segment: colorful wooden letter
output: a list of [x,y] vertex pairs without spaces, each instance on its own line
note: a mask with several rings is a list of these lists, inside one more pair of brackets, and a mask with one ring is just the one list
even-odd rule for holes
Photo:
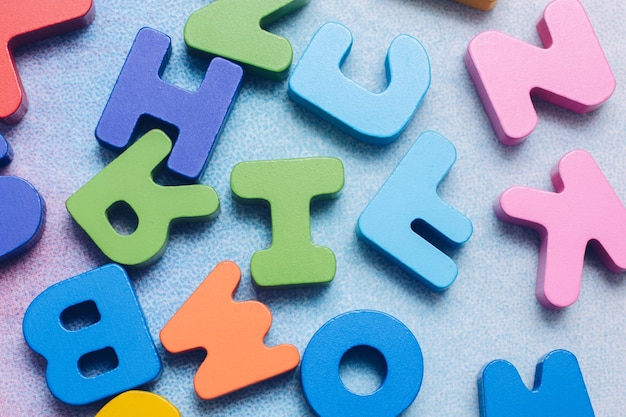
[[236,302],[232,298],[241,278],[240,268],[232,262],[226,261],[218,264],[165,326],[162,330],[160,336],[163,345],[170,353],[179,353],[201,348],[207,350],[207,356],[195,375],[194,384],[197,395],[203,399],[213,399],[294,369],[298,364],[300,359],[298,351],[294,346],[286,344],[273,347],[265,346],[263,340],[271,325],[272,317],[270,310],[264,305],[256,301]]
[[220,56],[238,62],[251,71],[265,77],[278,80],[286,77],[292,62],[292,47],[288,40],[263,30],[262,27],[273,22],[307,4],[309,0],[221,0],[210,4],[192,14],[185,24],[184,33],[185,42],[192,49],[211,55]]
[[6,140],[0,133],[0,168],[6,166],[12,161],[13,157],[13,153],[12,149],[10,145]]
[[[43,234],[45,222],[45,216],[46,210],[44,200],[35,188],[28,182],[21,178],[13,176],[0,176],[0,262],[17,256],[35,246]],[[0,167],[9,164],[12,159],[12,151],[8,142],[0,134]]]
[[[96,129],[96,137],[102,145],[115,151],[120,151],[127,147],[137,133],[142,134],[139,124],[147,124],[149,128],[161,127],[154,124],[168,124],[174,126],[178,134],[172,151],[167,163],[168,169],[188,180],[197,181],[205,171],[212,151],[238,92],[243,74],[242,67],[217,57],[210,63],[200,88],[195,92],[188,92],[162,80],[161,75],[165,68],[171,49],[171,40],[167,35],[149,28],[143,28],[138,33]],[[143,116],[149,116],[160,121],[156,123],[151,123]]]
[[162,396],[148,392],[132,390],[123,393],[114,398],[105,405],[98,413],[95,417],[180,417],[180,413],[174,405],[173,405]]
[[8,123],[18,123],[27,111],[28,103],[13,56],[13,50],[24,44],[57,34],[81,28],[90,24],[95,16],[95,8],[92,0],[1,0],[0,5],[0,121]]
[[21,178],[13,176],[0,176],[0,261],[12,258],[34,247],[43,234],[45,222],[45,203],[41,196],[30,183]]
[[[61,401],[73,405],[81,405],[100,400],[154,380],[161,372],[161,363],[147,327],[133,288],[124,269],[114,264],[109,264],[53,285],[36,297],[26,311],[23,322],[24,337],[28,345],[47,360],[46,380],[51,393]],[[84,376],[81,364],[89,355],[111,349],[117,361],[116,366],[95,376]],[[97,311],[95,321],[79,329],[68,329],[63,321],[64,313],[85,303],[92,303]]]
[[354,137],[365,142],[381,145],[390,143],[397,139],[407,125],[430,86],[431,76],[429,58],[423,46],[415,39],[407,35],[397,36],[389,47],[386,62],[386,67],[388,86],[384,92],[378,94],[370,92],[345,76],[341,70],[341,66],[348,55],[352,45],[352,33],[345,27],[337,23],[327,23],[317,31],[295,68],[289,80],[289,95],[292,100]]
[[531,100],[531,95],[578,113],[585,113],[595,110],[611,96],[616,86],[615,78],[584,9],[579,0],[555,0],[546,7],[542,21],[538,23],[537,28],[545,49],[530,45],[499,32],[490,31],[479,34],[469,44],[465,62],[497,136],[504,145],[515,145],[521,143],[537,126],[537,115]]
[[589,152],[577,150],[565,155],[551,174],[556,193],[522,187],[513,187],[504,192],[494,206],[497,216],[502,220],[536,229],[541,235],[542,242],[540,251],[536,292],[538,300],[546,307],[555,309],[567,307],[575,302],[579,295],[585,251],[588,243],[592,243],[607,268],[614,272],[626,272],[626,247],[623,240],[626,235],[626,210]]
[[427,240],[440,241],[448,246],[458,247],[469,239],[473,231],[472,224],[469,219],[444,202],[437,194],[437,187],[456,160],[456,150],[452,143],[435,132],[424,132],[416,141],[374,198],[360,215],[357,226],[357,234],[360,238],[435,291],[443,291],[451,285],[456,278],[458,271],[454,262]]
[[537,367],[533,389],[529,391],[522,380],[514,366],[510,362],[503,360],[497,360],[488,364],[484,369],[478,383],[479,389],[480,417],[594,417],[594,413],[577,359],[573,354],[565,350],[555,350],[546,355]]
[[260,200],[269,202],[272,221],[272,244],[270,248],[256,252],[252,257],[250,268],[252,277],[258,286],[273,286],[329,283],[333,279],[336,271],[336,259],[334,254],[329,248],[315,245],[311,242],[310,221],[310,204],[313,199],[332,197],[344,187],[344,171],[342,162],[336,158],[308,158],[244,162],[236,165],[231,174],[231,186],[234,196],[256,203]]
[[496,5],[497,1],[498,0],[454,0],[456,1],[474,8],[485,11],[491,10]]
[[[213,188],[203,185],[171,186],[160,186],[153,181],[153,176],[172,148],[171,140],[161,131],[153,130],[142,137],[69,198],[66,203],[67,210],[105,255],[115,262],[127,265],[145,265],[155,261],[165,252],[170,224],[177,219],[207,220],[219,209],[219,199]],[[139,221],[136,230],[128,235],[119,234],[110,223],[108,214],[112,207],[121,202],[126,202],[135,213]]]
[[[317,331],[309,343],[302,358],[301,371],[302,383],[305,396],[312,409],[321,417],[396,417],[412,404],[420,389],[423,375],[423,358],[419,344],[415,337],[405,325],[393,317],[381,312],[365,310],[359,310],[342,314],[330,320]],[[359,395],[352,392],[345,387],[339,374],[340,361],[348,350],[358,346],[367,346],[378,350],[385,359],[387,366],[387,375],[381,387],[370,395]]]

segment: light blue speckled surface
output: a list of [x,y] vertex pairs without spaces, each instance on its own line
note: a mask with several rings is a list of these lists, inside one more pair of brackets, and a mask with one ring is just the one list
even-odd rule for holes
[[[145,388],[167,397],[187,416],[313,416],[303,397],[297,371],[214,401],[200,401],[193,392],[192,377],[203,355],[197,353],[175,356],[166,353],[158,341],[159,330],[219,260],[232,259],[246,271],[236,299],[258,299],[269,306],[275,318],[267,343],[293,342],[302,353],[313,333],[330,318],[349,310],[363,308],[382,310],[403,321],[416,334],[424,354],[425,372],[422,390],[405,416],[479,416],[476,379],[483,365],[499,357],[515,363],[527,384],[532,384],[536,360],[555,348],[566,348],[578,356],[597,416],[618,417],[626,411],[626,351],[624,343],[626,276],[608,272],[594,253],[587,257],[579,302],[562,312],[549,312],[538,304],[534,292],[539,240],[536,232],[497,221],[491,202],[508,186],[523,185],[551,190],[549,171],[567,151],[580,147],[592,153],[620,197],[626,201],[626,176],[622,152],[626,135],[626,43],[626,9],[620,1],[583,1],[618,81],[614,96],[597,111],[584,117],[544,103],[538,103],[540,124],[525,144],[512,148],[503,147],[495,138],[461,58],[471,37],[487,29],[499,29],[532,43],[540,43],[534,27],[549,0],[502,0],[492,12],[484,13],[447,0],[312,0],[308,6],[272,25],[270,29],[292,41],[296,61],[319,26],[333,19],[351,28],[356,41],[344,71],[367,88],[384,88],[384,59],[388,43],[402,32],[420,39],[431,57],[433,79],[430,91],[405,132],[392,144],[383,148],[361,144],[303,110],[287,99],[286,81],[276,83],[248,75],[202,182],[216,187],[223,208],[218,218],[205,224],[175,227],[167,254],[155,266],[130,272],[165,367],[159,380]],[[0,266],[0,416],[93,416],[103,403],[76,409],[57,402],[45,387],[45,361],[27,349],[21,334],[22,316],[30,301],[48,286],[107,262],[71,219],[63,206],[66,199],[114,157],[100,147],[92,134],[137,30],[146,25],[171,35],[174,51],[164,78],[190,90],[197,87],[208,63],[185,54],[182,31],[186,16],[208,3],[204,0],[142,1],[96,0],[96,20],[90,27],[23,47],[16,56],[31,105],[24,120],[16,126],[0,125],[0,131],[14,147],[15,161],[1,173],[20,176],[34,183],[47,202],[48,220],[43,238],[29,254]],[[358,215],[421,132],[434,129],[456,144],[459,159],[440,188],[441,195],[473,221],[475,233],[466,245],[452,254],[460,269],[458,281],[443,295],[431,292],[357,240],[354,229]],[[335,281],[328,288],[260,290],[253,288],[247,268],[253,252],[270,244],[269,213],[259,206],[245,206],[232,201],[229,186],[229,172],[238,161],[320,155],[339,157],[345,164],[346,185],[339,199],[316,203],[312,210],[313,240],[334,249],[339,264]]]

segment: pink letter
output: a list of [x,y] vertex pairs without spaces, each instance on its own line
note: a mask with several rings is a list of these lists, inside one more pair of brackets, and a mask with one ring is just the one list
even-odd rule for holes
[[479,34],[469,43],[465,62],[498,138],[504,145],[516,145],[523,141],[536,127],[537,117],[530,95],[579,113],[585,113],[595,110],[611,96],[616,86],[615,78],[584,9],[578,0],[555,0],[546,7],[542,21],[538,23],[537,28],[545,49],[530,45],[502,33],[490,31]]
[[565,155],[553,171],[552,178],[556,193],[522,187],[514,187],[505,191],[496,202],[494,208],[497,216],[502,220],[536,229],[542,235],[536,292],[538,299],[545,307],[555,309],[567,307],[575,302],[579,293],[586,245],[591,242],[608,269],[614,272],[626,272],[626,210],[591,155],[584,150],[575,150]]

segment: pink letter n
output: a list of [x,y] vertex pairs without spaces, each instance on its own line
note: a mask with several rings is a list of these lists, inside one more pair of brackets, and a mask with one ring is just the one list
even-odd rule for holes
[[555,0],[547,6],[542,20],[536,26],[545,49],[528,44],[499,32],[489,31],[479,34],[470,43],[464,60],[498,138],[504,145],[515,145],[521,143],[537,126],[537,115],[531,100],[531,95],[578,113],[585,113],[595,110],[611,96],[616,86],[615,78],[584,9],[579,0]]

